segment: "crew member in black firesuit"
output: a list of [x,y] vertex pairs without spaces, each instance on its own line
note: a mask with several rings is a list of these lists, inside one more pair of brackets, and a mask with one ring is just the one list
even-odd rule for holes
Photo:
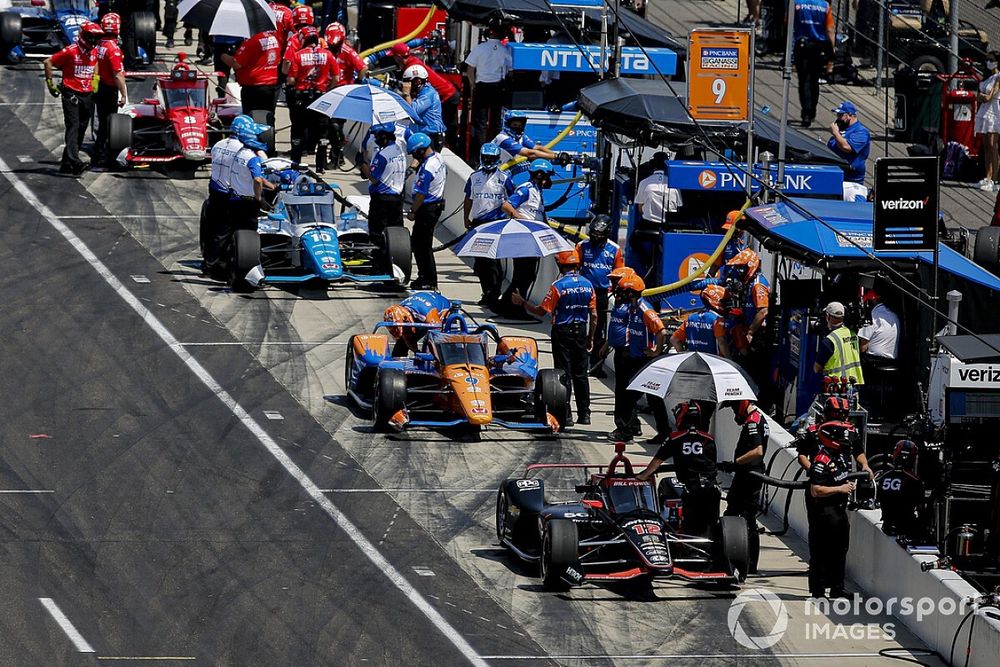
[[851,471],[848,458],[851,446],[850,425],[844,422],[826,422],[816,431],[820,449],[810,460],[807,494],[812,498],[812,502],[807,504],[808,516],[808,538],[810,553],[808,580],[810,596],[823,598],[828,590],[831,598],[847,597],[844,587],[846,559],[850,538],[850,528],[847,512],[847,504],[857,485],[847,478]]
[[677,429],[658,450],[645,469],[637,475],[637,479],[644,481],[650,478],[665,460],[673,458],[677,479],[686,487],[682,498],[683,520],[683,532],[688,535],[706,535],[719,518],[720,493],[717,483],[717,450],[713,436],[703,431],[702,411],[696,402],[679,403],[673,410]]
[[913,441],[904,439],[896,443],[892,457],[892,469],[883,474],[877,483],[877,497],[882,510],[883,530],[886,534],[912,538],[923,538],[920,517],[925,505],[924,484],[916,474],[917,446]]
[[719,462],[719,470],[735,472],[727,497],[727,507],[723,515],[743,517],[747,523],[749,555],[748,574],[756,574],[760,548],[760,537],[757,529],[758,501],[763,481],[749,473],[755,472],[764,473],[764,459],[769,438],[769,426],[763,414],[750,400],[743,400],[730,404],[734,411],[734,419],[742,428],[734,453],[734,461]]
[[[808,471],[811,464],[811,459],[819,450],[818,430],[823,423],[834,421],[847,423],[850,407],[846,398],[838,396],[831,396],[826,399],[824,405],[822,422],[808,427],[796,437],[796,446],[799,462],[803,469]],[[874,479],[874,474],[869,465],[860,435],[854,426],[849,424],[850,454],[855,460],[859,470],[869,473],[869,478]],[[807,494],[807,504],[809,499]]]

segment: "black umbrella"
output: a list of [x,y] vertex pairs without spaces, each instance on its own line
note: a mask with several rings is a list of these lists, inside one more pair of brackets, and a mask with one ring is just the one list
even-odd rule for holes
[[[579,107],[595,126],[603,130],[652,143],[682,143],[692,138],[706,135],[713,140],[726,141],[746,141],[747,123],[734,124],[716,121],[701,121],[697,126],[688,115],[684,99],[677,97],[663,79],[642,79],[620,78],[607,80],[582,88],[578,100]],[[790,127],[786,127],[786,148],[789,159],[796,162],[819,164],[846,164],[843,160],[829,151],[825,144]],[[757,115],[754,121],[754,146],[777,152],[780,128],[778,120],[767,115]],[[671,84],[676,92],[683,92],[682,85],[676,82]]]
[[257,33],[274,30],[276,25],[273,10],[262,0],[183,0],[178,7],[179,19],[200,29],[213,36],[249,37]]

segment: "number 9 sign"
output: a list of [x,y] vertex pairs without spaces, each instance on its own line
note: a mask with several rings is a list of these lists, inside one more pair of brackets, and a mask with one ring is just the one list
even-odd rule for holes
[[691,117],[700,120],[725,120],[737,122],[749,120],[749,97],[752,50],[751,34],[749,30],[719,30],[697,29],[690,32],[688,58],[688,104]]

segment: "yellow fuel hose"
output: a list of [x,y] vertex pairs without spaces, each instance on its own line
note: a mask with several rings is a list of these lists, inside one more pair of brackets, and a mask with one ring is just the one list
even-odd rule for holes
[[431,21],[437,10],[436,6],[432,5],[422,22],[409,34],[401,38],[394,39],[378,45],[359,54],[359,56],[363,59],[372,54],[381,50],[390,48],[398,43],[405,43],[419,35]]
[[[543,147],[550,150],[570,133],[582,116],[582,112],[578,111],[570,123],[551,141]],[[506,170],[529,159],[524,156],[518,156],[500,166],[500,170]]]
[[[642,297],[653,296],[674,290],[693,282],[705,274],[715,263],[722,254],[726,246],[737,231],[737,225],[733,224],[725,233],[718,246],[709,258],[698,269],[687,276],[670,284],[656,287],[648,289],[642,292]],[[741,214],[751,205],[749,198],[740,210]]]

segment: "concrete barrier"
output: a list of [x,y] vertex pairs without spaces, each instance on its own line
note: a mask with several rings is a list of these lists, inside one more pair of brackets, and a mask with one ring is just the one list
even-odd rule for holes
[[[945,570],[920,571],[920,562],[933,561],[935,557],[911,555],[881,529],[881,511],[873,510],[851,512],[851,541],[847,565],[848,574],[862,589],[867,596],[873,596],[885,602],[893,598],[927,599],[935,602],[935,608],[918,622],[915,615],[894,614],[900,621],[931,648],[948,660],[953,640],[965,614],[959,611],[967,599],[979,596],[979,592],[957,573]],[[966,646],[971,643],[968,665],[975,667],[995,667],[1000,661],[1000,621],[985,615],[980,611],[975,619],[966,621],[955,645],[955,660],[964,663]],[[793,437],[775,422],[769,420],[771,435],[766,459],[771,465],[771,476],[791,480],[799,470],[796,452],[790,447]],[[732,460],[739,429],[728,410],[717,414],[714,427],[720,460]],[[797,491],[787,513],[790,528],[807,541],[809,527],[801,491]],[[782,520],[788,491],[778,489],[769,513]],[[955,613],[942,613],[942,607],[946,611],[954,605]]]

